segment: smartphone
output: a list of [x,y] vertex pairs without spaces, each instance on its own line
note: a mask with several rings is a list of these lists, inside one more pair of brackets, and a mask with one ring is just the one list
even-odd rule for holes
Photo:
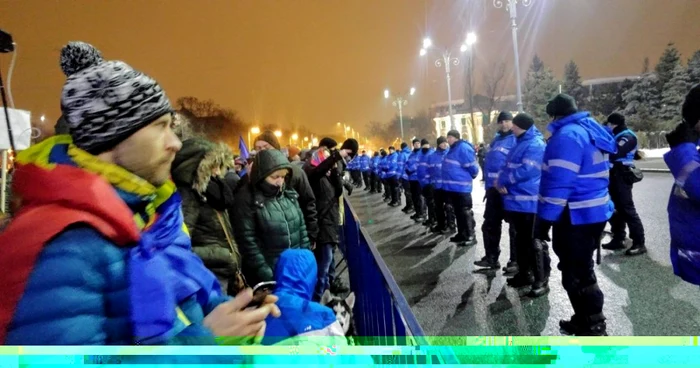
[[276,285],[276,281],[269,281],[267,282],[262,282],[256,285],[253,289],[253,298],[246,308],[257,308],[261,306],[264,301],[266,297],[272,293]]

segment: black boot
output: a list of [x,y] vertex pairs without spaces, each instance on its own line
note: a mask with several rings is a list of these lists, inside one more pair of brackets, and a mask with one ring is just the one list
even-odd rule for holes
[[640,255],[643,254],[647,253],[647,250],[644,244],[633,244],[625,253],[625,255],[630,256]]
[[603,249],[616,251],[617,250],[621,250],[626,248],[624,240],[614,239],[614,237],[611,241],[603,244],[601,246]]
[[541,297],[549,292],[548,282],[549,280],[550,262],[547,243],[536,238],[534,241],[533,253],[534,257],[534,280],[530,293],[527,295],[533,298]]
[[562,333],[567,335],[584,336],[607,336],[605,317],[601,314],[595,315],[588,318],[579,318],[576,314],[569,320],[561,320],[559,324]]
[[518,265],[516,261],[509,260],[507,264],[502,270],[505,274],[509,274],[513,275],[517,273],[518,271]]
[[450,237],[450,242],[457,243],[463,243],[467,241],[469,239],[462,234],[457,234],[457,235],[451,238]]
[[475,236],[473,235],[469,237],[466,242],[461,245],[465,246],[473,246],[477,244],[478,242]]
[[507,280],[508,286],[515,288],[521,288],[531,286],[534,282],[534,278],[532,273],[528,272],[523,275],[522,270],[513,277]]
[[474,265],[484,268],[492,270],[497,270],[500,268],[500,264],[497,259],[491,259],[485,256],[481,260],[477,261],[474,262]]

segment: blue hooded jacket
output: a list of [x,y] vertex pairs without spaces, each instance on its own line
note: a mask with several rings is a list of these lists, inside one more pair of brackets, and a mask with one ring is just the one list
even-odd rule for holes
[[418,181],[418,160],[420,152],[420,149],[414,149],[409,155],[405,167],[405,171],[407,174],[409,181]]
[[399,150],[398,163],[398,169],[401,176],[401,179],[406,180],[410,179],[406,171],[406,164],[410,155],[412,153],[410,148],[408,147],[404,147],[400,152]]
[[430,184],[429,158],[436,150],[430,147],[427,152],[423,153],[422,148],[418,158],[418,166],[417,170],[418,180],[421,187],[425,187],[425,186]]
[[376,174],[378,175],[380,171],[379,169],[379,165],[381,161],[381,155],[376,155],[378,156],[373,156],[370,161],[370,164],[372,173]]
[[570,209],[572,225],[580,225],[605,222],[611,217],[614,207],[608,192],[610,163],[608,155],[617,151],[614,138],[586,112],[579,112],[549,123],[548,130],[553,133],[547,144],[543,160],[538,211],[539,217],[549,221],[557,221],[566,207]]
[[700,156],[694,143],[682,143],[664,155],[664,159],[675,179],[667,208],[670,226],[671,240],[670,256],[675,274],[691,284],[700,285],[700,225],[700,165]]
[[507,188],[508,193],[503,196],[505,210],[509,211],[529,213],[537,213],[538,196],[541,174],[541,167],[545,149],[545,143],[542,135],[536,127],[532,126],[516,140],[517,144],[510,150],[506,162],[498,178],[499,186]]
[[449,151],[445,156],[442,167],[442,176],[443,184],[442,189],[449,192],[468,193],[472,192],[472,180],[477,177],[479,170],[478,165],[475,159],[475,151],[473,146],[468,142],[464,140],[459,140],[452,144]]
[[506,133],[498,132],[490,145],[490,147],[485,157],[484,168],[486,178],[485,183],[485,187],[487,190],[493,186],[495,180],[498,179],[499,172],[503,169],[506,162],[506,158],[511,150],[516,144],[516,140],[515,136],[512,132]]
[[311,301],[313,293],[317,280],[317,265],[313,252],[305,249],[288,249],[282,253],[276,266],[275,276],[277,284],[274,293],[279,299],[277,305],[282,313],[278,319],[270,316],[266,319],[266,330],[262,345],[270,345],[278,343],[288,338],[300,335],[311,336],[344,336],[343,330],[331,309],[318,303]]
[[386,168],[386,173],[385,178],[389,179],[392,178],[400,177],[398,170],[398,153],[396,150],[395,152],[388,155],[385,168]]
[[365,173],[370,171],[370,157],[366,154],[362,154],[357,157],[358,163],[358,168],[361,172]]
[[449,151],[449,147],[443,150],[439,148],[434,151],[434,153],[429,156],[428,159],[430,182],[433,185],[434,189],[442,189],[442,166],[444,158]]
[[389,154],[388,156],[388,152],[386,156],[381,156],[378,167],[379,169],[379,175],[380,179],[386,179],[387,175],[388,168],[387,167]]

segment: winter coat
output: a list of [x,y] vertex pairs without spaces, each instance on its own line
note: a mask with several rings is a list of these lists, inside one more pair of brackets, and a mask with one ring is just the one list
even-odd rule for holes
[[385,177],[387,179],[396,178],[400,178],[399,171],[398,154],[395,150],[395,152],[388,155],[386,160],[385,167],[386,172]]
[[428,159],[430,182],[433,185],[434,189],[442,189],[442,167],[443,161],[445,157],[449,151],[449,148],[443,150],[439,148],[435,152],[428,157]]
[[371,167],[372,174],[373,173],[377,175],[379,174],[379,165],[381,160],[381,156],[377,155],[379,156],[373,156],[370,161]]
[[339,210],[340,197],[343,192],[343,186],[341,173],[343,169],[343,159],[340,155],[339,151],[333,151],[331,155],[315,167],[310,162],[305,165],[304,168],[316,198],[316,204],[319,216],[319,232],[316,240],[317,244],[339,243],[340,209]]
[[285,189],[276,193],[269,193],[264,190],[265,178],[274,172],[281,169],[291,170],[292,166],[280,151],[274,150],[268,150],[257,153],[249,181],[235,196],[235,204],[232,214],[234,235],[243,259],[243,272],[249,285],[255,285],[261,282],[274,280],[273,271],[280,255],[284,250],[300,248],[309,249],[310,245],[302,212],[299,206],[297,193],[292,189]]
[[358,161],[359,170],[364,173],[369,172],[370,170],[370,157],[365,154],[363,154],[357,157]]
[[473,146],[468,142],[463,140],[459,140],[452,144],[449,151],[446,155],[443,161],[442,170],[443,190],[450,192],[465,193],[471,193],[472,189],[472,180],[477,177],[479,170],[478,166],[475,160],[475,154]]
[[[506,158],[511,150],[516,144],[516,139],[513,133],[511,132],[506,133],[498,132],[490,145],[488,152],[485,152],[484,170],[486,179],[485,182],[485,187],[487,190],[492,187],[495,180],[498,179],[499,173],[504,167],[506,163]],[[483,148],[480,152],[485,151]]]
[[537,213],[538,196],[541,176],[541,168],[545,145],[542,135],[536,127],[532,126],[517,139],[515,147],[511,148],[506,160],[507,162],[497,178],[499,186],[507,188],[507,194],[503,195],[504,207],[507,211],[530,213]]
[[427,152],[423,153],[422,150],[418,157],[418,161],[417,174],[421,187],[425,187],[425,186],[430,184],[429,157],[436,151],[431,147]]
[[[137,328],[166,328],[168,332],[158,342],[140,341],[139,344],[196,345],[215,345],[216,341],[211,332],[203,326],[203,318],[219,304],[229,299],[220,293],[214,277],[191,251],[179,211],[179,197],[172,182],[156,188],[122,169],[99,160],[83,151],[68,147],[71,138],[57,135],[22,152],[18,159],[23,166],[15,178],[25,184],[16,189],[27,207],[0,236],[4,254],[13,265],[1,262],[3,271],[0,276],[3,297],[0,301],[0,326],[9,321],[3,343],[9,345],[134,345]],[[169,205],[173,228],[181,231],[174,242],[166,241],[159,244],[157,236],[146,241],[140,235],[147,220],[155,218],[154,228],[170,217],[153,215],[149,208],[158,210]],[[200,284],[189,276],[195,268],[208,281],[208,286],[178,300],[178,293],[169,286],[183,287],[182,291]],[[33,215],[42,222],[31,238],[20,239],[28,232],[12,230]],[[209,362],[224,363],[225,359],[201,357],[169,356],[167,362],[198,364]],[[133,356],[123,356],[123,363],[165,363],[165,358]],[[147,261],[139,257],[136,247],[142,247],[143,242],[153,245]],[[19,285],[22,269],[29,267],[26,285]],[[21,296],[15,308],[7,313],[14,294]],[[24,252],[34,247],[39,251],[35,260]],[[9,253],[33,263],[29,264],[10,259]],[[174,308],[168,311],[158,310],[171,304]],[[41,237],[51,239],[44,243],[37,243]],[[149,262],[150,275],[146,271],[144,261]],[[13,249],[12,244],[21,243],[21,249]],[[47,211],[58,216],[53,218],[45,216]],[[78,168],[89,165],[91,172]],[[47,164],[56,164],[49,171]]]
[[313,293],[317,280],[317,266],[313,251],[297,249],[289,249],[282,253],[276,267],[275,273],[276,285],[274,293],[279,299],[276,303],[282,313],[282,317],[276,318],[270,315],[266,321],[266,330],[262,345],[269,345],[281,342],[291,337],[304,336],[330,337],[334,336],[343,338],[338,340],[345,340],[343,330],[332,309],[311,301]]
[[610,165],[608,155],[616,152],[615,139],[586,112],[579,112],[549,123],[548,129],[552,134],[547,144],[543,160],[539,195],[538,216],[549,221],[557,221],[566,207],[570,209],[571,221],[573,225],[580,225],[605,222],[611,217],[614,207],[608,192]]
[[232,192],[235,193],[237,186],[238,188],[238,183],[240,180],[240,176],[234,171],[236,170],[231,169],[226,173],[224,177],[225,181],[229,187],[230,187]]
[[418,160],[420,149],[414,149],[409,155],[406,162],[405,167],[405,172],[407,173],[409,181],[418,181],[418,171],[417,173],[418,165]]
[[386,155],[381,157],[378,167],[379,167],[379,175],[382,180],[386,179],[387,177],[389,161],[389,156],[388,154]]
[[664,155],[664,159],[675,179],[671,193],[667,210],[669,218],[671,238],[671,260],[675,274],[684,280],[696,285],[700,285],[700,226],[697,226],[700,222],[700,155],[696,149],[696,145],[692,143],[683,143],[673,148]]
[[614,130],[619,131],[614,136],[618,152],[614,155],[610,155],[610,160],[614,165],[615,163],[626,166],[633,166],[635,157],[638,147],[638,140],[635,133],[624,125]]
[[[221,145],[216,145],[203,139],[190,139],[183,142],[183,146],[177,154],[172,164],[171,173],[173,179],[183,200],[183,211],[185,222],[191,236],[192,248],[210,270],[216,275],[224,289],[230,280],[234,280],[236,275],[240,270],[240,252],[233,238],[233,232],[230,224],[229,215],[225,209],[216,209],[207,199],[205,194],[211,179],[212,169],[216,167],[225,169],[225,148]],[[227,195],[233,196],[232,189]]]
[[398,152],[398,157],[397,161],[398,167],[398,171],[400,175],[402,180],[408,180],[408,175],[406,172],[406,164],[411,153],[411,150],[407,147],[404,148]]
[[[300,165],[291,165],[291,175],[288,176],[286,187],[295,190],[298,196],[298,201],[304,216],[308,236],[312,241],[316,238],[318,231],[318,219],[315,196],[306,175]],[[241,175],[241,179],[238,184],[238,191],[249,182],[251,176],[247,175]]]

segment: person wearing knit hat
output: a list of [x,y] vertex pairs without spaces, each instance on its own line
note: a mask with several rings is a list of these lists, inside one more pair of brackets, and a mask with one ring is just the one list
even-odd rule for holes
[[472,181],[478,176],[479,170],[476,160],[474,147],[468,142],[460,138],[460,133],[456,130],[449,130],[447,140],[450,145],[450,149],[443,161],[442,171],[443,189],[447,192],[451,202],[454,207],[458,230],[458,234],[449,240],[461,246],[471,246],[477,243],[475,231],[476,226],[472,209],[473,204],[472,199]]
[[385,179],[389,190],[389,194],[387,197],[388,206],[395,207],[400,206],[401,202],[400,197],[400,183],[401,175],[399,171],[399,155],[394,146],[389,146],[389,153],[386,159],[385,168]]
[[[259,327],[269,313],[279,310],[268,303],[254,311],[242,310],[253,298],[249,290],[228,303],[216,278],[192,250],[190,238],[184,224],[180,197],[170,177],[171,164],[182,145],[173,131],[172,107],[165,93],[154,79],[123,62],[102,60],[95,48],[72,43],[64,48],[62,66],[68,75],[61,93],[61,109],[70,134],[54,136],[19,153],[13,183],[20,199],[22,209],[0,235],[4,256],[0,258],[0,283],[4,286],[0,314],[10,318],[0,318],[0,343],[12,345],[81,345],[85,344],[154,345],[182,344],[188,341],[216,345],[215,336],[229,335],[242,336]],[[242,319],[232,321],[216,318],[225,310],[238,310]],[[184,334],[178,314],[188,316],[189,326]],[[92,321],[74,329],[75,320]],[[197,333],[194,340],[183,338],[193,332]],[[105,308],[104,300],[111,300],[112,308]],[[202,358],[196,360],[198,364],[214,361]],[[39,309],[32,307],[38,300],[44,306]],[[133,357],[128,363],[138,363],[138,357]],[[75,280],[91,280],[84,284]]]
[[546,113],[551,117],[555,119],[564,117],[577,113],[578,109],[574,98],[566,94],[558,94],[553,98],[549,101],[546,107]]
[[[298,201],[304,215],[308,235],[314,245],[318,230],[318,223],[316,205],[314,194],[308,179],[303,169],[298,165],[291,165],[291,175],[287,175],[287,185],[296,191],[299,196]],[[273,131],[267,130],[254,139],[254,148],[256,152],[259,152],[270,149],[280,150],[281,148],[279,141]],[[239,186],[243,185],[248,181],[249,175],[241,178]],[[252,157],[247,171],[252,172]]]
[[[592,335],[599,336],[607,334],[603,310],[604,296],[596,281],[593,255],[597,249],[599,254],[600,240],[606,224],[615,209],[608,192],[609,180],[609,161],[604,158],[617,152],[615,140],[610,133],[587,112],[578,112],[574,101],[570,96],[558,95],[547,105],[547,113],[554,118],[547,128],[552,134],[545,148],[539,190],[534,235],[537,243],[542,247],[549,239],[549,229],[553,230],[552,246],[559,259],[559,269],[562,274],[562,284],[570,298],[575,315],[569,320],[561,320],[559,325],[564,334],[580,336]],[[521,273],[522,277],[511,285],[532,285],[536,280],[526,273]]]
[[288,150],[288,157],[290,162],[300,162],[301,160],[300,155],[301,149],[297,147],[291,146]]
[[682,109],[682,115],[683,121],[670,133],[666,137],[671,149],[664,156],[664,160],[675,179],[671,192],[668,207],[668,214],[671,232],[671,247],[670,256],[675,274],[685,281],[695,285],[700,285],[700,258],[687,256],[700,253],[700,225],[700,160],[700,154],[697,149],[700,127],[700,84],[694,86],[686,96]]
[[627,236],[625,228],[629,227],[631,238],[633,242],[632,246],[626,251],[626,255],[632,256],[646,253],[644,227],[635,207],[632,194],[633,183],[629,179],[634,175],[632,169],[638,148],[638,142],[637,137],[633,131],[626,126],[624,115],[616,112],[608,116],[605,125],[610,128],[617,145],[617,152],[608,156],[612,165],[609,175],[610,179],[609,190],[611,198],[615,206],[615,211],[610,219],[611,231],[613,235],[611,241],[602,244],[602,249],[613,250],[626,249],[625,242]]
[[[484,148],[479,150],[478,155],[484,157],[483,174],[485,185],[485,192],[484,199],[485,203],[484,220],[481,228],[485,254],[481,259],[474,262],[475,266],[493,270],[501,269],[499,259],[501,252],[500,244],[503,225],[506,220],[506,212],[504,206],[504,197],[496,187],[498,175],[506,167],[508,154],[516,145],[516,138],[513,132],[513,115],[507,111],[501,111],[498,116],[497,121],[498,130],[488,149]],[[509,259],[503,270],[506,275],[514,275],[518,270],[515,228],[514,224],[508,224],[509,246]]]
[[421,193],[424,199],[427,214],[427,218],[416,218],[415,222],[422,222],[425,227],[432,228],[437,222],[435,212],[434,189],[433,184],[432,186],[430,160],[435,150],[431,148],[428,139],[422,139],[421,141],[422,147],[418,157],[418,173],[419,183],[421,187]]
[[439,234],[445,232],[449,223],[451,227],[454,222],[454,213],[449,205],[447,194],[443,189],[442,174],[442,167],[445,155],[449,152],[449,145],[445,137],[441,136],[437,138],[436,144],[437,148],[434,154],[430,156],[428,162],[429,166],[430,180],[434,190],[434,195],[435,217],[436,221],[435,226],[430,230],[434,233]]
[[412,152],[407,142],[402,142],[398,153],[397,164],[399,175],[399,185],[403,192],[406,204],[402,210],[402,212],[407,213],[413,210],[413,203],[410,186],[409,177],[408,173],[406,171],[406,165],[410,156]]
[[415,212],[410,219],[425,218],[425,207],[417,171],[418,167],[418,161],[421,145],[421,140],[415,137],[412,141],[413,150],[407,157],[403,170],[406,174],[408,182],[408,189],[405,193],[410,193],[411,198],[410,203],[407,199],[407,204],[402,211],[407,214]]
[[329,149],[333,149],[337,147],[337,142],[331,138],[327,137],[325,137],[320,140],[319,145],[321,147],[325,147]]
[[364,149],[361,153],[357,158],[358,160],[359,170],[362,176],[362,180],[364,185],[364,191],[368,191],[371,189],[370,180],[370,176],[371,167],[370,162],[371,160]]
[[517,139],[517,143],[510,151],[506,159],[506,163],[496,179],[495,188],[503,197],[503,205],[506,215],[515,231],[515,250],[518,268],[517,274],[508,280],[508,285],[516,288],[531,285],[530,297],[539,297],[546,294],[549,290],[548,283],[550,271],[550,260],[547,243],[534,243],[533,233],[538,205],[537,193],[538,194],[542,163],[545,147],[545,143],[541,133],[534,125],[534,120],[529,114],[521,113],[514,117],[512,130]]

